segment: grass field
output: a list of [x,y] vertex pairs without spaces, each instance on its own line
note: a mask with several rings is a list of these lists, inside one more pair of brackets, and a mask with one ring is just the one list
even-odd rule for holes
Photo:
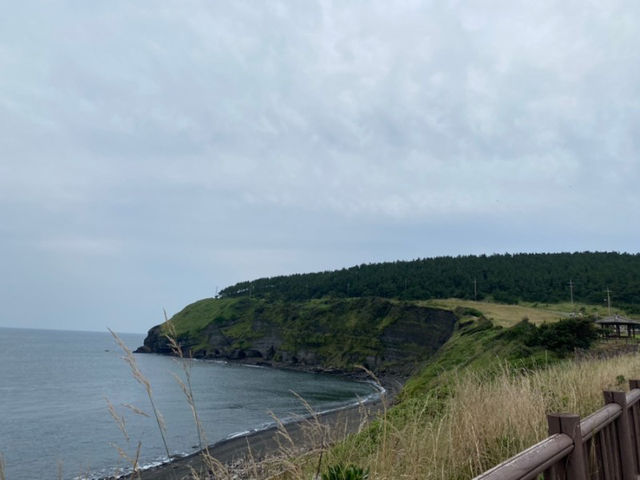
[[[596,314],[601,317],[608,316],[607,307],[582,304],[577,303],[572,306],[570,302],[553,304],[531,303],[523,303],[512,305],[488,302],[457,299],[437,299],[417,302],[422,305],[450,309],[455,309],[456,307],[473,308],[481,312],[497,326],[509,327],[514,325],[525,317],[531,322],[537,325],[546,322],[554,322],[560,319],[569,317],[572,312],[582,312],[586,314]],[[628,316],[620,310],[612,309],[612,313]]]

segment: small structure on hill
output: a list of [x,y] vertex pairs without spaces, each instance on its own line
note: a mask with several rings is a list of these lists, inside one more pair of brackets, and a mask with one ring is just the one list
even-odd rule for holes
[[631,338],[636,336],[636,332],[640,333],[640,321],[633,320],[616,314],[595,321],[600,327],[603,337],[608,338],[620,338],[624,336]]

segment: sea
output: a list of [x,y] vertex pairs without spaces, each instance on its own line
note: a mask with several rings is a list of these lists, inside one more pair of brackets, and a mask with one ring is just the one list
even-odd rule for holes
[[[168,458],[145,386],[135,379],[121,349],[109,332],[89,332],[0,328],[0,454],[6,480],[61,479],[96,479],[128,472],[129,458],[135,458],[139,449],[139,465],[150,466],[165,462]],[[205,360],[190,360],[186,366],[190,373],[194,400],[207,444],[254,430],[272,426],[276,418],[285,421],[304,415],[308,410],[301,398],[317,412],[335,409],[378,395],[374,386],[337,377]],[[138,368],[149,382],[153,399],[166,427],[166,441],[170,455],[186,455],[199,449],[198,432],[193,415],[177,377],[187,383],[183,366],[174,358],[153,354],[133,354]],[[143,343],[144,334],[120,334],[120,338],[132,351]]]

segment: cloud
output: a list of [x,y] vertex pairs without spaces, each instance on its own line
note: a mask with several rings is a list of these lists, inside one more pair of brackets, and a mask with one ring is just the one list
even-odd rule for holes
[[[320,199],[328,209],[337,197],[354,204],[347,191],[358,191],[362,213],[380,213],[387,198],[403,198],[403,215],[430,215],[411,201],[420,190],[407,188],[414,176],[403,164],[420,162],[416,173],[436,172],[430,189],[449,199],[450,187],[438,177],[450,177],[451,169],[464,174],[471,162],[473,172],[494,184],[504,183],[523,162],[536,161],[540,181],[546,181],[546,173],[554,169],[560,182],[568,178],[554,164],[559,157],[579,166],[579,172],[588,178],[595,165],[594,150],[616,166],[634,149],[632,132],[610,124],[607,117],[634,116],[625,100],[637,92],[637,82],[628,82],[621,71],[637,73],[637,67],[625,66],[625,47],[637,37],[632,21],[615,21],[619,11],[600,12],[587,6],[577,16],[575,10],[546,1],[519,12],[502,1],[462,6],[409,3],[395,8],[326,2],[302,8],[284,2],[273,7],[244,4],[214,5],[195,2],[189,10],[170,3],[155,12],[117,2],[107,16],[86,8],[67,17],[59,13],[62,25],[54,26],[44,14],[35,20],[42,29],[36,40],[21,47],[33,50],[64,29],[66,35],[25,72],[35,85],[25,86],[21,76],[7,87],[25,92],[13,110],[30,119],[36,131],[46,132],[58,142],[64,137],[71,145],[73,160],[55,159],[56,164],[113,165],[114,182],[147,176],[153,181],[185,181],[220,189],[228,185],[266,202],[282,203],[285,190],[315,209]],[[483,201],[475,195],[476,201],[462,208],[471,212]],[[610,38],[609,34],[619,22],[628,26]],[[496,164],[514,166],[496,172]],[[386,183],[368,180],[383,177]]]
[[[253,2],[164,1],[151,5],[126,2],[55,4],[33,0],[9,5],[0,24],[0,246],[12,259],[10,268],[28,283],[34,271],[25,248],[63,276],[62,258],[90,266],[82,274],[108,266],[110,274],[147,286],[139,294],[151,303],[176,291],[198,291],[200,282],[214,274],[220,286],[251,276],[431,254],[550,248],[628,248],[639,230],[629,221],[640,206],[636,185],[640,179],[639,146],[635,126],[640,124],[640,67],[634,47],[640,43],[640,5],[624,0],[595,4],[573,1],[515,2],[488,0],[473,3],[417,1],[360,3],[355,1]],[[179,286],[153,284],[154,275],[193,279]]]

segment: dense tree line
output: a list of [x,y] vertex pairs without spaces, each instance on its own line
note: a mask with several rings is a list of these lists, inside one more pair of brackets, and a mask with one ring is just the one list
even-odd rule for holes
[[573,283],[573,294],[576,301],[593,304],[602,304],[608,288],[615,305],[633,311],[640,311],[640,254],[631,254],[611,252],[580,252],[581,253],[513,254],[447,257],[441,257],[373,264],[365,264],[340,270],[264,278],[238,283],[219,292],[221,297],[249,296],[266,297],[288,300],[300,300],[327,296],[342,297],[376,296],[411,300],[455,297],[466,299],[480,299],[491,298],[497,302],[514,303],[522,301],[551,303],[570,300],[569,281]]

